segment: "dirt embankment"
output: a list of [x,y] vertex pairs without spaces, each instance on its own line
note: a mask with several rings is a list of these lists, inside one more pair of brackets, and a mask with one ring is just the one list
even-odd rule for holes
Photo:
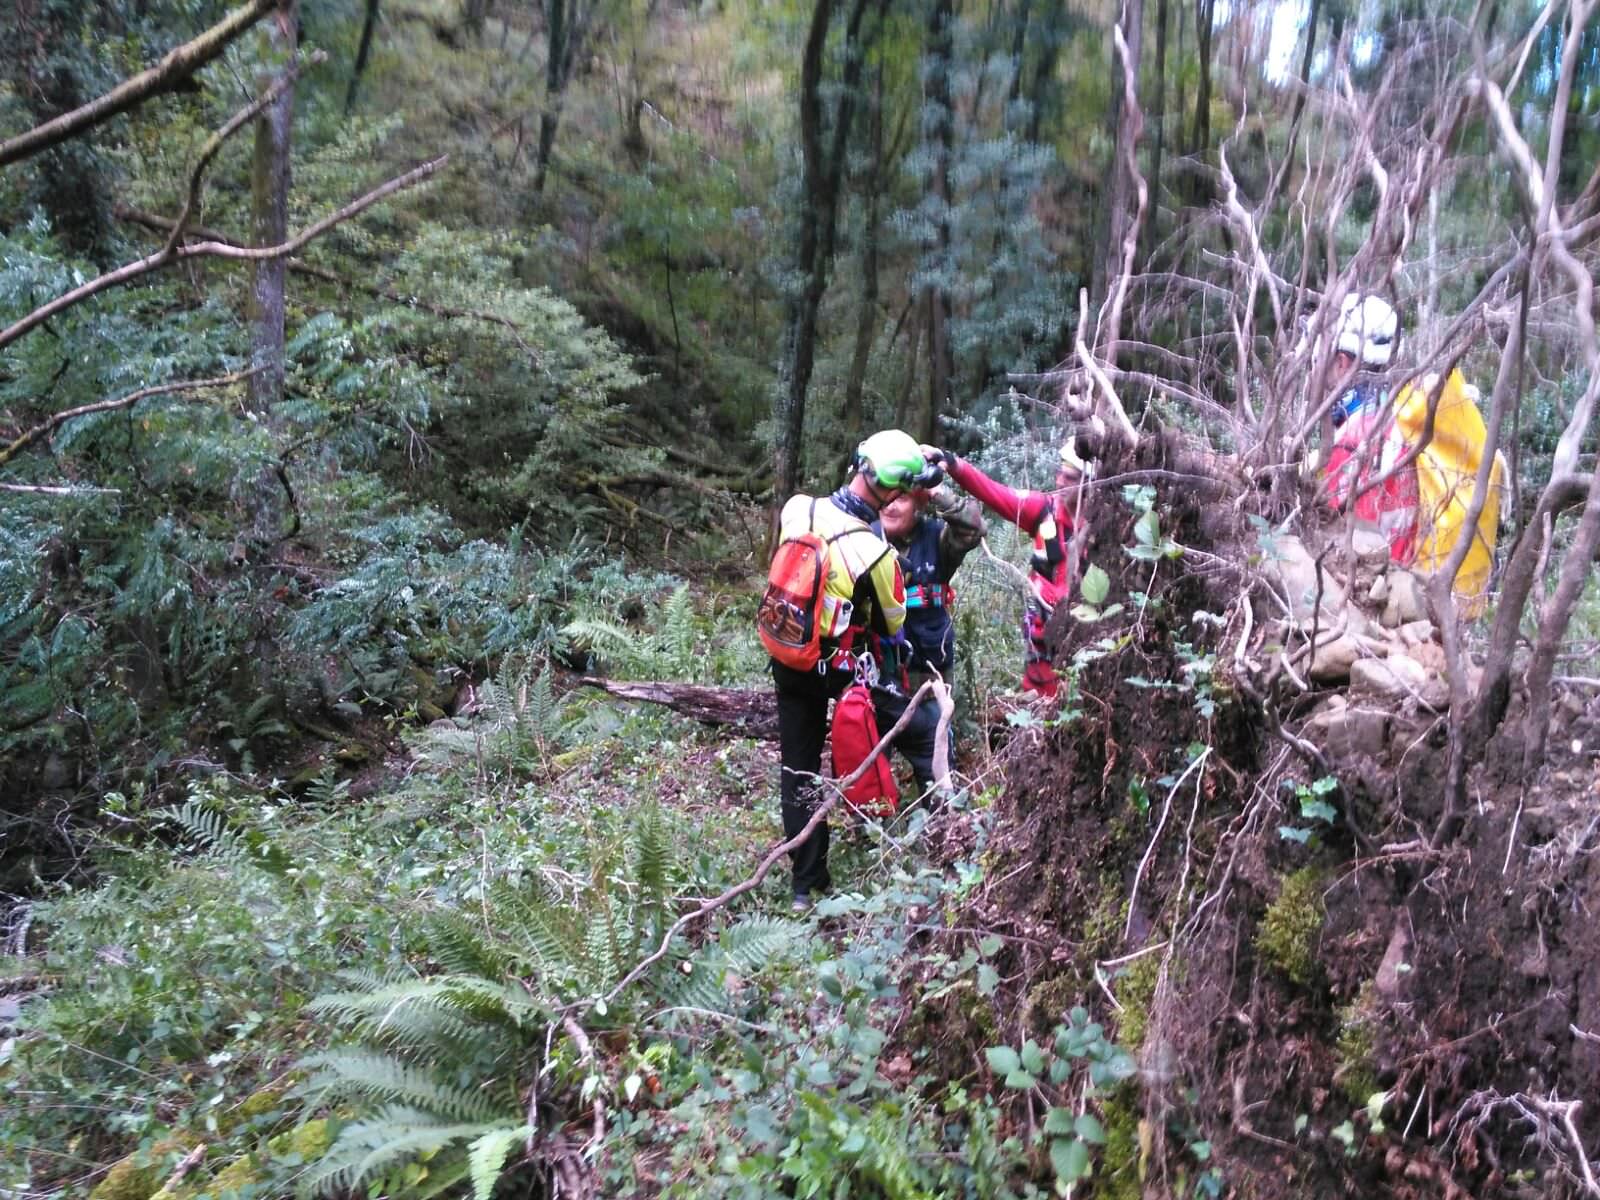
[[1530,778],[1510,733],[1485,751],[1468,784],[1473,807],[1461,836],[1434,849],[1446,766],[1446,718],[1417,693],[1380,697],[1281,675],[1265,693],[1255,671],[1277,648],[1241,600],[1262,560],[1260,528],[1156,475],[1175,466],[1169,445],[1157,440],[1117,467],[1133,483],[1155,478],[1161,535],[1192,549],[1173,559],[1137,557],[1139,508],[1101,493],[1088,559],[1110,572],[1116,613],[1096,620],[1058,616],[1059,661],[1077,664],[1063,719],[1024,720],[1009,738],[999,826],[986,851],[987,880],[960,923],[1003,935],[1002,988],[992,1008],[956,994],[921,1019],[917,1035],[943,1044],[945,1061],[971,1063],[985,1046],[1045,1033],[1080,1003],[1140,1057],[1140,1078],[1099,1101],[1113,1141],[1093,1195],[1167,1197],[1212,1169],[1226,1194],[1242,1197],[1560,1197],[1585,1195],[1588,1152],[1600,1158],[1600,700],[1566,699],[1550,762]]

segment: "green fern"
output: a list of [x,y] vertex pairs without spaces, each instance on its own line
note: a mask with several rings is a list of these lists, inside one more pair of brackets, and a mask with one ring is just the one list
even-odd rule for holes
[[[441,1118],[455,1122],[490,1122],[508,1108],[505,1104],[497,1104],[491,1094],[446,1083],[426,1069],[412,1066],[387,1053],[347,1049],[310,1056],[303,1064],[313,1072],[309,1085],[328,1102],[357,1098],[412,1106],[436,1122]],[[508,1097],[514,1107],[515,1095]]]
[[652,936],[659,927],[660,916],[664,909],[670,876],[671,847],[665,823],[659,806],[651,802],[641,810],[635,822],[635,844],[633,873],[640,887],[642,906],[649,918],[649,926]]
[[258,869],[280,876],[294,863],[290,856],[258,829],[234,829],[222,814],[213,807],[214,798],[195,792],[180,806],[164,810],[162,815],[180,827],[196,845],[236,869]]
[[[549,1030],[559,1028],[564,1005],[607,994],[660,937],[650,911],[668,904],[670,843],[662,813],[646,808],[634,825],[631,851],[621,838],[591,843],[588,885],[575,895],[549,895],[536,879],[502,879],[490,886],[480,914],[436,913],[423,926],[430,955],[448,972],[427,978],[390,978],[367,973],[344,973],[345,990],[318,996],[307,1011],[345,1030],[350,1042],[308,1059],[312,1104],[354,1106],[358,1118],[343,1126],[333,1148],[306,1176],[310,1190],[382,1192],[411,1200],[449,1178],[454,1188],[469,1178],[477,1200],[487,1200],[528,1135],[525,1087],[537,1075],[542,1104],[579,1106],[581,1082],[593,1066],[553,1070],[547,1055]],[[787,951],[805,932],[802,923],[760,917],[731,926],[696,954],[665,961],[607,1009],[605,1019],[631,1026],[638,1008],[729,1011],[728,974],[748,976]],[[425,1174],[407,1165],[427,1155]]]
[[569,644],[585,645],[595,649],[612,664],[615,672],[643,678],[697,680],[706,677],[705,657],[701,652],[701,634],[691,592],[686,583],[675,588],[660,607],[659,618],[651,629],[641,630],[600,618],[579,619],[562,628],[562,634]]
[[491,774],[531,772],[566,747],[570,739],[570,723],[564,701],[554,694],[548,663],[536,673],[531,662],[507,655],[492,679],[485,680],[477,689],[477,713],[465,723],[436,722],[405,737],[408,745],[423,763],[449,771],[470,763]]

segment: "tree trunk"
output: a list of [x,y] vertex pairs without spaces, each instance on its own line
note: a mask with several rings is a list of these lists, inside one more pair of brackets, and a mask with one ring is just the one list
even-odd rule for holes
[[1190,154],[1201,153],[1209,147],[1212,55],[1215,0],[1196,0],[1196,31],[1199,74],[1194,119],[1188,150]]
[[927,189],[934,208],[933,282],[925,287],[929,372],[926,407],[918,428],[908,430],[923,440],[932,441],[937,413],[950,397],[952,366],[949,338],[950,299],[943,281],[953,271],[950,215],[951,191],[949,173],[953,152],[954,116],[951,106],[950,74],[953,64],[953,8],[951,0],[934,0],[930,8],[927,32],[928,48],[924,65],[924,141],[931,151]]
[[571,0],[545,0],[548,51],[547,62],[545,104],[540,118],[539,135],[533,188],[535,195],[542,195],[559,123],[564,98],[570,34]]
[[475,41],[481,43],[488,11],[488,0],[465,0],[463,15],[463,27],[468,36]]
[[[1098,240],[1098,251],[1089,295],[1098,303],[1106,297],[1111,281],[1121,268],[1123,242],[1131,217],[1130,209],[1134,183],[1125,164],[1133,131],[1131,126],[1132,116],[1124,107],[1125,74],[1120,64],[1114,75],[1111,100],[1110,127],[1113,137],[1109,187],[1103,194],[1102,239]],[[1142,42],[1143,0],[1124,0],[1123,28],[1128,50],[1127,76],[1131,76],[1136,91],[1138,81]]]
[[779,735],[775,692],[769,687],[749,688],[714,687],[667,682],[622,682],[587,676],[581,681],[583,685],[597,688],[619,698],[661,705],[710,726],[736,726],[740,735],[762,740],[777,740]]
[[855,342],[841,410],[841,422],[850,441],[857,441],[864,428],[863,393],[865,376],[879,319],[878,309],[879,293],[879,246],[878,229],[884,155],[882,93],[883,77],[881,67],[877,74],[877,100],[872,119],[872,162],[865,180],[866,202],[863,224],[863,242],[861,259],[862,291]]
[[[845,66],[833,123],[831,147],[823,146],[822,67],[834,0],[816,0],[803,54],[800,84],[800,127],[802,158],[802,186],[797,228],[795,265],[800,284],[792,289],[786,302],[784,350],[775,415],[778,429],[775,469],[775,505],[772,515],[774,530],[779,507],[798,490],[804,471],[803,437],[806,400],[815,361],[818,316],[833,258],[839,196],[847,137],[853,118],[853,102],[862,67],[861,24],[869,0],[854,0],[845,35]],[[880,13],[886,0],[877,0]]]
[[1149,185],[1149,210],[1145,232],[1146,247],[1156,245],[1159,240],[1158,226],[1160,210],[1162,157],[1164,148],[1166,77],[1166,49],[1168,29],[1168,0],[1158,0],[1156,31],[1153,95],[1151,104],[1153,135]]
[[345,110],[347,114],[353,111],[361,79],[368,63],[372,41],[379,15],[380,0],[366,0],[365,17],[346,97]]
[[[252,239],[257,246],[275,245],[287,240],[293,89],[290,85],[257,119],[252,172]],[[256,262],[250,307],[252,365],[261,368],[249,381],[250,406],[258,413],[266,413],[281,399],[284,385],[285,295],[288,261],[280,257]],[[295,58],[298,8],[292,0],[266,23],[267,59],[278,63],[280,71]],[[258,78],[258,86],[263,89],[277,82],[277,75],[266,71]]]

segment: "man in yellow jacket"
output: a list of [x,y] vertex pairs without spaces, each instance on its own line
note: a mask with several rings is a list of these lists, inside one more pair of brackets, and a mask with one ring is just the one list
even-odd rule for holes
[[[883,538],[878,512],[904,491],[938,482],[938,470],[927,465],[916,440],[896,429],[876,433],[859,445],[852,478],[826,499],[797,494],[785,504],[780,517],[780,541],[815,532],[826,545],[821,616],[821,656],[814,669],[801,671],[774,658],[771,663],[777,699],[782,768],[781,793],[785,839],[793,838],[803,830],[815,809],[822,751],[827,734],[828,705],[860,674],[874,671],[867,644],[869,634],[898,639],[906,616],[905,594],[896,552]],[[831,886],[827,863],[829,832],[825,822],[791,854],[795,911],[808,911],[815,895]]]

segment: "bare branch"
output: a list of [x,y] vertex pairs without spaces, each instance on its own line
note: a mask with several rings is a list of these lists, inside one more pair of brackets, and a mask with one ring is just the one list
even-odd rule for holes
[[[442,318],[475,320],[502,326],[535,365],[543,365],[538,351],[523,339],[521,327],[512,319],[495,312],[436,303],[418,296],[346,276],[296,257],[290,257],[287,264],[291,272],[330,283],[338,287],[359,292]],[[118,219],[158,232],[170,234],[179,227],[175,219],[118,204],[113,209],[113,215]],[[197,226],[186,226],[183,232],[183,238],[215,242],[245,248],[239,239],[218,230]]]
[[207,256],[249,261],[264,261],[291,256],[315,238],[397,192],[414,185],[436,173],[450,159],[447,153],[381,185],[307,228],[289,240],[273,246],[254,248],[213,241],[191,243],[160,251],[100,276],[47,303],[0,332],[0,348],[10,344],[61,312],[93,296],[164,267],[172,262]]
[[35,443],[71,420],[94,414],[128,408],[144,399],[160,395],[217,388],[239,382],[263,369],[258,366],[223,376],[196,380],[177,381],[145,387],[115,399],[96,402],[59,412],[27,431],[0,450],[0,468]]
[[270,12],[281,7],[282,0],[251,0],[197,37],[171,50],[160,62],[92,101],[0,144],[0,166],[19,161],[88,130],[154,96],[170,90],[221,54],[231,43]]
[[121,495],[121,489],[84,486],[30,485],[0,482],[0,491],[25,494],[36,494],[60,496],[91,495]]

